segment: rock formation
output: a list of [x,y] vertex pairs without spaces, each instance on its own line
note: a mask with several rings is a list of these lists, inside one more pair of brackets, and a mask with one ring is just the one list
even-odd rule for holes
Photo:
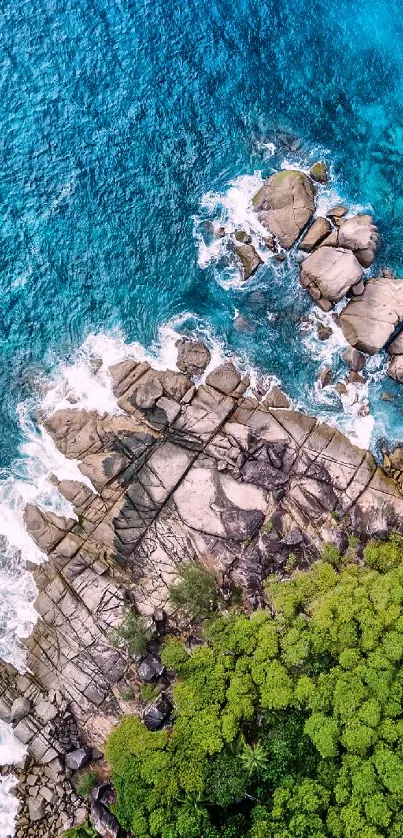
[[342,312],[339,318],[339,323],[348,342],[354,347],[368,354],[373,355],[382,349],[390,339],[403,320],[403,281],[389,276],[382,276],[369,279],[361,296],[352,300]]
[[253,199],[253,205],[261,223],[275,236],[282,247],[289,249],[297,240],[312,216],[315,208],[315,188],[310,178],[300,171],[286,170],[277,173],[268,178]]
[[322,245],[305,259],[301,266],[300,281],[302,286],[307,290],[314,301],[325,311],[329,311],[334,303],[342,299],[351,288],[354,292],[354,287],[358,286],[360,291],[362,291],[360,284],[363,273],[363,269],[353,253],[349,250],[340,248],[330,248]]

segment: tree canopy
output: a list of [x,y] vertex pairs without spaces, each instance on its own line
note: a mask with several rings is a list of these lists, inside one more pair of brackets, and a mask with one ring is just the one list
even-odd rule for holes
[[162,656],[166,667],[178,674],[174,689],[175,720],[172,728],[150,733],[137,717],[125,717],[109,737],[106,754],[111,764],[117,796],[116,814],[121,824],[137,838],[236,838],[403,838],[403,542],[395,536],[386,542],[370,543],[364,550],[364,561],[321,561],[284,582],[270,581],[266,584],[267,608],[248,614],[234,612],[218,615],[204,626],[204,643],[190,654],[180,640],[168,640]]

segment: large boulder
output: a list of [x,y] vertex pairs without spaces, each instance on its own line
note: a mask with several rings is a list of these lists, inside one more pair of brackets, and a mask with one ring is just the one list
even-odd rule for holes
[[288,249],[294,244],[312,217],[315,207],[315,188],[310,178],[302,172],[293,170],[284,170],[276,173],[266,180],[262,187],[253,199],[253,205],[261,223],[265,227],[276,236],[281,246]]
[[232,362],[225,362],[211,372],[206,379],[206,384],[213,387],[220,392],[227,395],[233,392],[239,384],[242,377]]
[[387,372],[388,376],[394,379],[400,383],[403,383],[403,355],[394,355],[391,359]]
[[68,753],[65,758],[65,763],[67,768],[73,771],[78,770],[83,767],[91,760],[92,752],[90,748],[79,748]]
[[176,343],[177,351],[177,368],[191,377],[199,376],[206,368],[210,362],[211,358],[210,352],[203,342],[197,340],[181,339]]
[[349,250],[338,248],[329,248],[325,246],[321,246],[307,257],[301,265],[300,280],[302,286],[307,289],[313,299],[325,310],[329,310],[332,304],[342,299],[351,288],[359,283],[363,274],[363,269],[353,253]]
[[373,355],[382,349],[391,337],[397,327],[403,320],[403,280],[385,276],[370,279],[366,284],[363,294],[359,297],[353,299],[345,308],[339,318],[339,324],[347,341],[353,346],[363,352]]
[[352,250],[360,263],[364,268],[368,268],[373,262],[380,238],[378,230],[370,215],[356,215],[344,221],[342,225],[329,236],[324,242],[326,246],[346,248]]
[[332,229],[330,222],[326,219],[322,217],[318,217],[314,221],[299,244],[299,249],[306,252],[310,252],[320,245],[327,236],[331,233]]

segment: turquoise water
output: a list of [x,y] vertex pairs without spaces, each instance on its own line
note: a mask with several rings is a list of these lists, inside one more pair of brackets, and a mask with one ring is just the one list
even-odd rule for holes
[[[158,339],[160,326],[173,321],[185,328],[207,329],[225,352],[233,352],[259,372],[277,375],[298,404],[339,417],[340,402],[320,403],[313,385],[324,357],[298,329],[311,306],[298,285],[296,263],[263,267],[248,290],[263,289],[267,301],[260,308],[235,281],[221,256],[203,262],[201,236],[204,220],[226,219],[230,183],[236,181],[240,200],[246,189],[242,176],[266,175],[287,161],[303,167],[324,154],[331,165],[335,195],[373,211],[383,236],[376,267],[388,264],[403,276],[403,18],[398,0],[340,0],[326,4],[309,0],[251,0],[174,3],[170,0],[40,0],[1,0],[0,142],[1,146],[0,242],[0,465],[3,469],[2,510],[12,504],[15,474],[25,480],[31,448],[16,462],[28,428],[16,406],[36,398],[38,383],[61,361],[69,360],[89,334],[119,330],[127,340],[149,346]],[[19,594],[30,594],[29,583],[20,571],[24,540],[14,550],[4,542],[3,599],[0,603],[0,640],[21,621]],[[368,394],[375,422],[373,444],[384,435],[403,440],[403,419],[399,387],[376,376]],[[236,311],[249,320],[254,330],[242,333],[233,329]],[[396,399],[392,404],[379,399],[385,389]],[[291,150],[284,145],[284,132],[294,138]],[[210,191],[222,197],[208,200]]]

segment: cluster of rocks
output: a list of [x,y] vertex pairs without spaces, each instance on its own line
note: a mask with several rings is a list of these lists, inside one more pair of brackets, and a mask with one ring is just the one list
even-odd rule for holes
[[[290,408],[287,397],[275,387],[264,402],[245,395],[249,382],[229,361],[211,371],[203,385],[194,384],[211,359],[207,348],[188,340],[178,346],[180,371],[153,370],[149,364],[126,359],[109,370],[120,413],[109,417],[74,406],[54,412],[44,425],[62,454],[77,461],[87,483],[71,480],[55,481],[61,494],[71,502],[77,517],[65,518],[28,503],[25,513],[26,528],[49,559],[33,571],[39,593],[35,605],[40,617],[27,641],[27,672],[21,676],[10,665],[1,665],[2,690],[0,717],[14,724],[14,731],[42,772],[41,785],[35,781],[39,809],[47,817],[52,801],[39,802],[46,772],[54,772],[54,790],[63,786],[63,795],[54,806],[70,813],[64,784],[82,762],[101,755],[107,735],[122,713],[139,711],[139,705],[121,696],[140,680],[156,685],[157,697],[144,710],[144,721],[153,730],[170,720],[172,706],[169,685],[158,655],[158,646],[149,646],[146,656],[136,662],[111,642],[111,630],[121,624],[124,607],[132,607],[151,625],[163,627],[166,613],[173,618],[168,592],[182,564],[194,560],[214,570],[223,588],[232,584],[242,587],[245,596],[254,606],[261,604],[261,582],[270,572],[285,574],[290,549],[301,568],[316,558],[327,541],[343,546],[351,530],[363,537],[396,529],[403,532],[403,496],[393,474],[377,466],[371,454],[352,445],[339,431]],[[107,802],[93,797],[89,812],[101,835],[112,835]],[[25,777],[23,790],[28,801],[29,787]],[[22,817],[30,818],[29,802]],[[69,792],[73,806],[82,807]]]

